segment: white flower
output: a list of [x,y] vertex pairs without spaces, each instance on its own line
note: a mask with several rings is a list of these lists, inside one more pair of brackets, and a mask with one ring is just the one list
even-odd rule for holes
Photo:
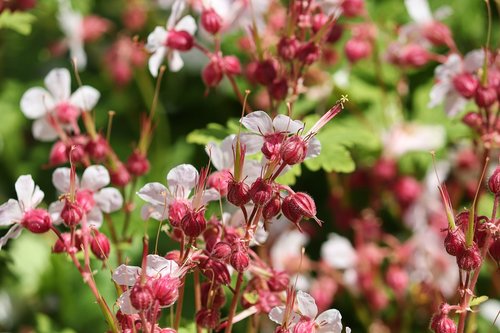
[[498,318],[498,314],[500,311],[500,301],[496,299],[490,299],[485,302],[479,305],[479,312],[483,318],[485,318],[488,322],[492,323],[491,325],[492,327],[494,322],[495,322],[495,326],[499,329],[500,329],[500,321]]
[[382,134],[382,140],[384,144],[384,154],[390,157],[399,157],[409,152],[420,151],[427,151],[436,150],[442,147],[445,143],[445,138],[446,132],[442,125],[424,125],[413,123],[401,123],[395,125],[386,133]]
[[[148,278],[155,279],[160,279],[164,277],[178,277],[180,270],[178,265],[175,261],[166,259],[163,257],[156,255],[148,255],[146,259],[146,271],[145,273]],[[129,266],[122,264],[113,273],[112,279],[119,285],[132,287],[140,277],[142,273],[141,267],[135,266]],[[130,289],[121,295],[118,301],[119,302],[121,311],[125,314],[129,314],[140,313],[132,305],[130,299]]]
[[60,27],[66,37],[66,41],[70,51],[71,58],[76,60],[77,67],[81,70],[85,68],[87,63],[87,57],[84,49],[83,32],[83,18],[81,13],[74,11],[71,7],[69,0],[59,0],[59,12],[57,17],[59,22]]
[[[169,215],[169,207],[173,202],[177,201],[185,203],[190,209],[191,201],[190,197],[199,179],[199,173],[192,165],[186,164],[182,164],[172,169],[167,175],[167,187],[157,182],[145,184],[137,193],[140,198],[148,203],[142,207],[141,215],[144,220],[151,218],[161,221],[165,220]],[[202,198],[202,203],[205,204],[210,201],[217,200],[221,197],[215,189],[209,189],[203,191]]]
[[447,59],[445,63],[436,67],[435,72],[436,83],[431,90],[430,95],[430,100],[428,104],[429,109],[437,106],[444,102],[444,108],[447,115],[453,116],[460,112],[465,106],[468,101],[456,91],[453,84],[453,78],[458,75],[464,73],[474,73],[482,66],[484,59],[484,50],[475,50],[466,54],[463,60],[458,54],[451,54]]
[[275,307],[270,311],[269,316],[270,319],[280,325],[285,324],[284,321],[288,320],[287,325],[288,328],[292,328],[302,322],[310,322],[312,327],[311,333],[341,333],[343,325],[341,321],[342,317],[339,311],[335,309],[328,310],[318,315],[318,310],[314,298],[305,292],[299,290],[296,295],[297,312],[292,311],[290,318],[285,318],[285,307],[283,306]]
[[221,32],[226,33],[234,32],[235,30],[240,29],[246,30],[253,25],[253,21],[254,19],[258,31],[262,30],[265,26],[265,21],[264,17],[268,12],[271,1],[269,0],[252,0],[251,2],[246,0],[207,0],[207,7],[213,8],[222,19],[222,25]]
[[185,2],[182,0],[178,0],[173,4],[171,14],[166,25],[166,29],[162,27],[156,27],[152,33],[148,36],[146,48],[148,51],[153,53],[149,60],[149,69],[152,75],[156,77],[163,59],[167,56],[169,68],[173,72],[177,72],[182,68],[184,64],[179,51],[167,48],[166,43],[170,31],[185,31],[192,35],[196,32],[196,24],[194,19],[192,16],[188,15],[180,19],[185,7]]
[[309,241],[309,237],[305,234],[297,230],[289,230],[281,233],[278,239],[274,242],[270,252],[271,261],[273,266],[276,270],[283,270],[288,266],[290,262],[299,262],[302,255],[302,249]]
[[10,199],[7,202],[0,206],[0,227],[13,225],[4,236],[0,238],[0,249],[6,244],[9,239],[17,238],[20,234],[23,228],[21,223],[25,214],[26,213],[36,208],[40,204],[44,197],[44,193],[40,189],[34,182],[31,175],[22,175],[16,180],[15,187],[18,200]]
[[76,123],[81,112],[85,112],[94,108],[101,94],[96,89],[89,86],[83,86],[79,88],[71,95],[71,80],[69,71],[64,68],[57,68],[49,72],[44,81],[47,90],[39,87],[30,88],[22,96],[20,103],[21,110],[28,119],[35,119],[32,128],[33,137],[42,141],[51,141],[57,138],[58,134],[54,128],[54,122],[57,122],[59,126],[76,128],[78,125]]
[[324,261],[331,267],[337,269],[349,269],[354,268],[357,262],[357,255],[355,250],[348,239],[332,232],[329,236],[327,241],[322,245],[321,250],[321,256]]
[[[76,178],[76,200],[82,207],[87,215],[87,222],[94,227],[98,228],[102,225],[103,217],[102,213],[111,213],[120,209],[123,204],[123,198],[120,192],[116,188],[104,187],[110,183],[110,177],[106,167],[99,165],[93,165],[86,168],[82,176],[81,182]],[[52,181],[57,190],[61,193],[68,193],[70,190],[70,168],[62,167],[64,168],[58,168],[53,172]],[[49,206],[49,211],[54,222],[59,224],[62,220],[60,214],[64,206],[64,201],[56,201]]]

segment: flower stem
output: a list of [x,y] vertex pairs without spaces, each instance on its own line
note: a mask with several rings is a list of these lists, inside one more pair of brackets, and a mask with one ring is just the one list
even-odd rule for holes
[[235,290],[229,311],[229,313],[227,321],[227,325],[225,331],[225,333],[230,333],[232,328],[232,322],[234,318],[236,311],[237,306],[239,299],[241,289],[243,280],[243,272],[239,272],[237,278],[237,280]]
[[185,289],[186,275],[184,275],[181,280],[181,286],[179,291],[179,295],[176,309],[175,318],[173,328],[178,331],[180,325],[182,309],[183,305],[184,295]]

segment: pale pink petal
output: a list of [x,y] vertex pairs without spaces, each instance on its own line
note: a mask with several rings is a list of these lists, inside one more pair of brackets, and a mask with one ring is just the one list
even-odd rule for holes
[[55,102],[67,101],[69,99],[71,91],[71,79],[70,72],[65,68],[56,68],[49,72],[45,79],[45,85],[53,97]]
[[126,315],[130,315],[139,313],[139,311],[132,306],[130,296],[130,290],[128,290],[121,294],[118,300],[119,306],[122,313]]
[[437,66],[435,72],[435,76],[438,81],[448,80],[448,81],[452,79],[455,75],[459,74],[463,71],[462,64],[462,60],[460,56],[456,54],[451,54],[447,59],[445,63]]
[[104,166],[100,165],[93,165],[86,168],[82,176],[81,185],[81,189],[88,189],[95,192],[104,187],[110,183],[110,178],[108,170]]
[[478,49],[467,53],[464,59],[464,69],[468,72],[472,73],[474,72],[483,66],[484,62],[485,55],[484,54],[484,50],[480,49]]
[[37,119],[41,117],[54,108],[54,102],[52,97],[44,88],[35,87],[27,90],[23,95],[20,102],[20,106],[21,110],[26,117],[30,119]]
[[323,260],[331,267],[337,269],[347,269],[351,268],[355,266],[357,262],[357,255],[355,250],[350,241],[346,238],[335,233],[331,233],[327,241],[322,245],[321,250],[321,256]]
[[31,175],[24,175],[19,177],[15,184],[18,201],[22,211],[26,212],[27,210],[35,208],[39,203],[43,200],[44,194],[40,189],[34,182]]
[[307,293],[300,290],[298,292],[297,290],[296,300],[298,308],[301,314],[302,315],[312,319],[316,318],[318,311],[314,298]]
[[96,202],[100,209],[105,213],[109,213],[114,212],[118,210],[122,207],[123,203],[123,199],[122,195],[118,189],[109,187],[102,189],[98,192],[94,194],[94,198]]
[[57,139],[58,135],[54,128],[51,126],[46,117],[42,117],[34,121],[32,125],[32,131],[33,137],[41,141],[48,142],[52,141],[56,139]]
[[405,0],[405,5],[408,13],[412,20],[420,24],[432,21],[433,19],[431,11],[427,0]]
[[451,92],[445,96],[444,105],[444,109],[447,115],[451,117],[456,115],[465,108],[466,104],[467,104],[467,100],[460,95],[455,91]]
[[273,126],[275,132],[280,132],[297,133],[303,129],[304,128],[304,124],[300,121],[291,119],[291,118],[285,115],[280,114],[275,117],[272,122]]
[[346,327],[346,333],[351,333],[351,329],[348,327]]
[[69,42],[70,56],[73,60],[75,60],[78,70],[81,70],[85,69],[87,62],[87,56],[84,48],[84,44],[82,39],[78,37],[74,38],[70,38]]
[[112,277],[112,278],[118,285],[129,286],[133,286],[137,280],[137,279],[141,273],[141,268],[136,266],[129,266],[122,264],[114,270]]
[[190,35],[194,35],[196,31],[197,28],[195,20],[191,15],[188,15],[184,17],[175,25],[174,31],[185,31],[189,33]]
[[147,39],[146,50],[150,52],[155,52],[160,48],[164,47],[168,36],[168,32],[162,27],[157,26],[153,31],[149,34]]
[[167,219],[168,217],[168,210],[166,206],[164,205],[159,205],[145,204],[141,209],[141,217],[143,220],[147,220],[150,218],[154,219],[158,221],[163,221]]
[[285,306],[279,306],[272,308],[270,312],[269,313],[269,318],[274,322],[280,325],[283,324],[285,311]]
[[[70,168],[65,167],[62,167],[55,169],[52,175],[52,182],[56,189],[61,193],[68,193],[70,190],[70,175],[71,171]],[[78,182],[77,178],[75,178],[77,187],[78,187]]]
[[430,98],[429,102],[427,106],[430,108],[433,108],[439,105],[445,100],[446,96],[451,90],[451,86],[450,82],[446,81],[443,81],[436,83],[432,88],[430,92]]
[[326,311],[319,315],[315,321],[319,325],[319,329],[315,332],[320,333],[342,333],[342,325],[341,321],[342,317],[339,311],[335,309],[331,309]]
[[17,222],[18,224],[22,220],[23,214],[19,206],[18,200],[10,199],[8,201],[0,206],[0,226],[7,226]]
[[168,189],[162,184],[157,182],[152,183],[148,183],[143,186],[136,194],[143,200],[149,203],[153,204],[162,205],[166,205],[167,201],[166,197]]
[[202,204],[204,205],[208,203],[208,202],[215,201],[220,199],[220,194],[217,190],[213,189],[208,189],[204,191],[203,190],[202,200]]
[[321,151],[321,144],[319,140],[317,138],[313,137],[309,142],[307,146],[307,149],[306,158],[313,158],[319,156]]
[[14,239],[18,237],[19,237],[20,233],[22,232],[23,228],[20,224],[14,224],[3,237],[0,238],[0,251],[5,244],[6,244],[9,239]]
[[103,220],[103,215],[101,211],[98,207],[93,207],[87,214],[86,216],[88,225],[98,229],[102,226]]
[[251,133],[243,133],[241,134],[240,135],[240,140],[241,144],[245,146],[246,150],[246,154],[253,154],[261,151],[261,149],[264,143],[264,141],[263,137],[257,134]]
[[171,30],[173,28],[180,17],[185,8],[185,0],[176,0],[172,6],[172,9],[171,14],[166,25],[168,30]]
[[164,47],[159,47],[153,54],[150,58],[148,64],[150,72],[156,78],[159,72],[159,69],[164,59],[167,49]]
[[273,133],[273,123],[271,119],[267,113],[263,111],[254,111],[241,119],[240,122],[248,129],[254,132],[262,134],[268,134]]
[[210,156],[212,163],[216,169],[220,171],[224,169],[229,169],[233,167],[234,164],[233,151],[235,136],[234,134],[227,137],[219,144],[212,142],[208,143],[205,149],[206,153]]
[[48,209],[52,222],[57,225],[63,222],[63,221],[60,215],[64,207],[65,203],[62,201],[57,201],[50,204]]
[[182,164],[170,170],[170,171],[167,175],[167,179],[168,187],[172,195],[176,198],[180,198],[187,199],[191,191],[195,186],[198,180],[199,174],[197,170],[192,165],[188,164]]
[[184,64],[179,52],[175,50],[170,50],[168,54],[167,55],[168,60],[168,64],[170,71],[175,72],[177,72],[181,70]]
[[75,91],[72,95],[70,99],[70,103],[75,106],[77,106],[80,110],[84,111],[88,111],[93,109],[97,103],[100,97],[99,91],[92,87],[88,86],[82,86]]
[[147,276],[152,277],[160,277],[171,276],[177,274],[179,267],[177,263],[173,260],[169,260],[161,256],[151,254],[147,256],[147,263],[146,272]]

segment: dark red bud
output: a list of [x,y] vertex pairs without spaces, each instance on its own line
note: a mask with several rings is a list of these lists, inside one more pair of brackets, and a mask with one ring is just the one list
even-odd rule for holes
[[261,84],[266,86],[269,85],[276,79],[277,75],[277,68],[276,63],[271,59],[267,59],[269,60],[265,60],[258,63],[254,73],[256,81]]
[[454,77],[452,81],[455,89],[460,95],[466,98],[470,98],[474,97],[477,88],[479,83],[477,79],[473,75],[469,73],[463,73]]
[[298,135],[293,135],[286,140],[281,146],[280,155],[282,159],[285,164],[290,165],[298,164],[303,162],[307,154],[307,146],[303,139]]
[[341,36],[342,38],[343,30],[344,30],[341,24],[334,24],[327,34],[326,41],[329,43],[335,43],[340,40]]
[[50,153],[49,158],[49,163],[52,165],[59,165],[68,162],[68,157],[67,148],[65,143],[61,141],[57,141],[53,146]]
[[91,242],[91,249],[93,253],[98,259],[103,260],[107,259],[109,257],[110,249],[110,243],[108,238],[103,234],[95,230]]
[[279,195],[280,194],[275,194],[268,203],[264,206],[263,211],[263,219],[267,221],[278,215],[281,210],[281,199]]
[[43,209],[38,208],[36,209],[32,209],[25,212],[22,219],[21,224],[23,227],[34,233],[44,233],[51,229],[52,221],[48,212]]
[[167,307],[173,305],[178,298],[179,294],[179,289],[181,282],[179,278],[175,277],[166,276],[161,278],[155,279],[152,284],[152,288],[153,296],[159,303],[163,307]]
[[489,177],[488,184],[489,189],[493,194],[497,195],[500,195],[500,167],[497,167],[490,178]]
[[283,100],[287,97],[288,93],[288,84],[286,79],[282,77],[282,79],[275,80],[268,88],[269,94],[271,95],[273,99],[278,100]]
[[282,271],[273,271],[272,275],[267,282],[267,284],[270,290],[276,292],[280,292],[286,290],[290,282],[290,280],[289,276],[286,272]]
[[422,46],[418,44],[409,44],[400,51],[400,61],[402,65],[416,67],[420,67],[426,64],[430,59],[430,55],[428,51]]
[[281,209],[286,218],[288,218],[291,222],[296,223],[300,222],[301,218],[314,218],[316,214],[316,206],[314,200],[307,194],[302,192],[298,192],[289,195],[283,200]]
[[237,75],[241,74],[241,65],[239,59],[235,56],[230,55],[228,56],[224,56],[222,60],[226,73],[233,75]]
[[217,260],[221,260],[223,261],[227,259],[231,254],[232,250],[230,245],[228,243],[224,242],[219,242],[214,245],[214,246],[211,252],[211,257]]
[[307,42],[309,43],[302,44],[298,49],[296,55],[297,59],[298,59],[307,65],[311,65],[319,59],[321,54],[320,49],[316,43],[312,42]]
[[239,272],[243,272],[247,269],[250,264],[250,259],[247,252],[242,249],[238,249],[232,253],[230,257],[230,261],[231,265],[235,270]]
[[83,208],[76,202],[73,203],[68,200],[65,200],[65,204],[62,210],[60,215],[65,225],[69,227],[77,225],[81,220],[83,216],[84,212]]
[[481,116],[479,113],[475,112],[467,112],[462,119],[462,122],[473,129],[477,130],[481,129],[483,125],[483,121]]
[[265,181],[260,177],[255,180],[255,181],[252,185],[248,193],[251,199],[255,205],[265,205],[271,198],[273,191],[272,187],[269,183]]
[[204,9],[201,14],[201,24],[204,29],[208,32],[212,34],[216,34],[221,29],[222,25],[222,18],[216,13],[214,9],[210,8],[206,9]]
[[206,282],[201,285],[201,300],[203,305],[208,305],[209,296],[212,300],[212,307],[210,308],[218,309],[222,308],[225,304],[226,300],[225,294],[223,288],[219,285],[215,284],[213,286],[211,282]]
[[167,38],[166,45],[171,48],[176,50],[183,51],[187,51],[191,49],[193,45],[194,41],[193,36],[191,35],[186,31],[170,31]]
[[218,326],[220,319],[220,311],[217,309],[211,309],[203,308],[205,309],[201,309],[196,313],[195,320],[198,326],[203,327],[209,329],[214,329]]
[[343,15],[347,17],[354,17],[362,15],[364,12],[364,0],[344,0],[341,6]]
[[126,166],[129,173],[135,176],[141,176],[145,174],[149,171],[150,167],[150,164],[146,156],[141,152],[137,150],[136,150],[128,158]]
[[483,87],[485,86],[478,86],[475,93],[475,100],[476,104],[480,107],[487,108],[493,105],[497,100],[497,96],[495,88],[489,85],[490,86]]
[[227,200],[234,205],[240,207],[244,205],[249,202],[250,198],[248,194],[249,189],[247,185],[243,182],[229,181],[228,186]]
[[114,185],[121,187],[123,187],[129,183],[131,179],[131,175],[130,174],[126,168],[122,163],[119,163],[117,167],[113,170],[110,170],[110,174],[111,182]]
[[107,156],[109,152],[109,147],[108,143],[104,138],[99,135],[93,140],[89,140],[85,147],[85,150],[88,154],[92,160],[99,162],[104,160]]
[[148,283],[142,285],[139,280],[132,288],[130,294],[130,300],[133,307],[140,311],[148,310],[146,309],[150,308],[153,302],[153,293],[151,288]]
[[207,87],[215,87],[219,84],[223,77],[223,72],[219,62],[216,60],[211,60],[205,67],[202,72],[202,77],[203,81]]
[[414,178],[409,176],[405,176],[397,180],[394,186],[394,193],[397,199],[404,208],[411,204],[420,197],[422,191],[420,183]]
[[434,20],[426,25],[423,32],[424,37],[431,42],[434,46],[448,45],[451,40],[452,42],[452,34],[448,26],[438,21]]
[[293,37],[287,38],[289,37],[282,37],[277,46],[278,54],[282,59],[289,61],[294,59],[296,55],[297,51],[300,46],[300,42],[295,38]]
[[497,263],[497,265],[499,264],[500,260],[500,237],[494,239],[489,248],[489,252],[491,256]]
[[194,238],[199,236],[205,229],[207,224],[206,220],[204,216],[204,210],[196,211],[191,210],[187,212],[187,214],[182,218],[181,223],[181,228],[185,235],[189,237],[193,237]]
[[447,253],[453,256],[456,256],[460,254],[465,248],[465,238],[461,229],[457,228],[456,230],[452,231],[448,231],[448,232],[444,240],[444,245]]
[[482,262],[482,258],[478,246],[474,243],[469,247],[465,247],[463,251],[457,255],[457,263],[460,269],[467,271],[471,271],[476,269],[480,266]]

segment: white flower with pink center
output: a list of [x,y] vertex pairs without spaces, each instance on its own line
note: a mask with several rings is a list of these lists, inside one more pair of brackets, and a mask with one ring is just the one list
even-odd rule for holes
[[[297,292],[295,301],[297,310],[292,310],[288,318],[285,318],[285,306],[274,307],[269,314],[269,318],[276,323],[280,325],[286,325],[289,329],[294,328],[293,332],[324,333],[341,333],[343,327],[341,321],[342,317],[339,311],[335,309],[328,310],[318,315],[318,309],[316,304],[314,298],[307,293],[299,290]],[[351,330],[346,327],[346,331],[348,332]]]
[[18,178],[15,185],[17,196],[17,200],[10,198],[7,202],[0,206],[0,227],[13,225],[4,236],[0,238],[0,250],[6,244],[9,239],[13,239],[18,237],[24,227],[35,233],[39,233],[47,231],[51,225],[50,215],[45,210],[35,208],[40,204],[44,197],[44,193],[40,189],[34,182],[31,175],[23,175]]
[[[160,307],[167,307],[172,305],[177,298],[172,297],[170,302],[163,304],[161,302],[162,287],[167,287],[155,282],[165,279],[174,289],[170,290],[174,296],[177,295],[176,290],[180,285],[179,278],[181,270],[176,262],[157,255],[147,255],[145,273],[148,285],[152,289],[150,291],[153,297],[160,298]],[[141,267],[135,266],[129,266],[122,264],[113,272],[112,278],[117,284],[122,286],[133,287],[136,283],[140,282],[141,276],[143,272]],[[122,294],[118,300],[119,305],[122,312],[127,315],[141,312],[133,307],[130,296],[131,288]]]
[[[106,187],[110,182],[110,178],[109,173],[105,167],[100,165],[93,165],[86,168],[80,181],[76,178],[76,201],[86,213],[87,223],[97,228],[102,225],[103,217],[103,213],[111,213],[120,209],[123,204],[123,198],[120,192],[116,188]],[[53,184],[60,193],[70,193],[70,168],[63,167],[55,170],[52,177]],[[49,207],[49,211],[55,224],[62,222],[60,214],[64,207],[64,201],[59,201],[52,203]]]
[[[172,7],[172,11],[165,28],[157,26],[152,33],[148,36],[146,48],[148,51],[153,53],[149,60],[149,69],[152,75],[156,77],[158,74],[160,66],[164,58],[167,58],[169,67],[172,72],[177,72],[183,67],[184,63],[180,55],[179,49],[190,48],[190,46],[179,44],[179,42],[186,41],[191,38],[192,44],[192,37],[196,31],[197,27],[194,19],[191,15],[184,16],[181,20],[180,18],[185,8],[185,2],[182,0],[177,0]],[[176,46],[175,48],[171,46]]]
[[[141,215],[144,220],[151,218],[161,221],[168,219],[175,226],[177,225],[188,210],[192,208],[192,200],[193,190],[198,183],[200,177],[198,171],[192,165],[186,164],[182,164],[172,169],[167,175],[167,186],[157,182],[149,183],[143,186],[137,193],[140,198],[148,203],[143,206],[141,211]],[[203,191],[201,198],[203,205],[211,201],[217,200],[221,197],[216,189],[208,189]]]
[[95,88],[88,86],[83,86],[79,88],[71,95],[71,80],[69,71],[64,68],[58,68],[52,70],[45,78],[44,82],[47,89],[36,87],[28,89],[21,98],[20,104],[21,110],[27,118],[35,120],[32,127],[32,132],[34,137],[42,141],[52,141],[58,137],[56,127],[73,129],[75,132],[79,132],[77,122],[81,112],[86,112],[92,110],[99,100],[100,94]]
[[345,270],[354,268],[356,266],[358,259],[356,251],[348,239],[335,233],[330,233],[327,241],[322,245],[321,250],[321,257],[331,268]]

